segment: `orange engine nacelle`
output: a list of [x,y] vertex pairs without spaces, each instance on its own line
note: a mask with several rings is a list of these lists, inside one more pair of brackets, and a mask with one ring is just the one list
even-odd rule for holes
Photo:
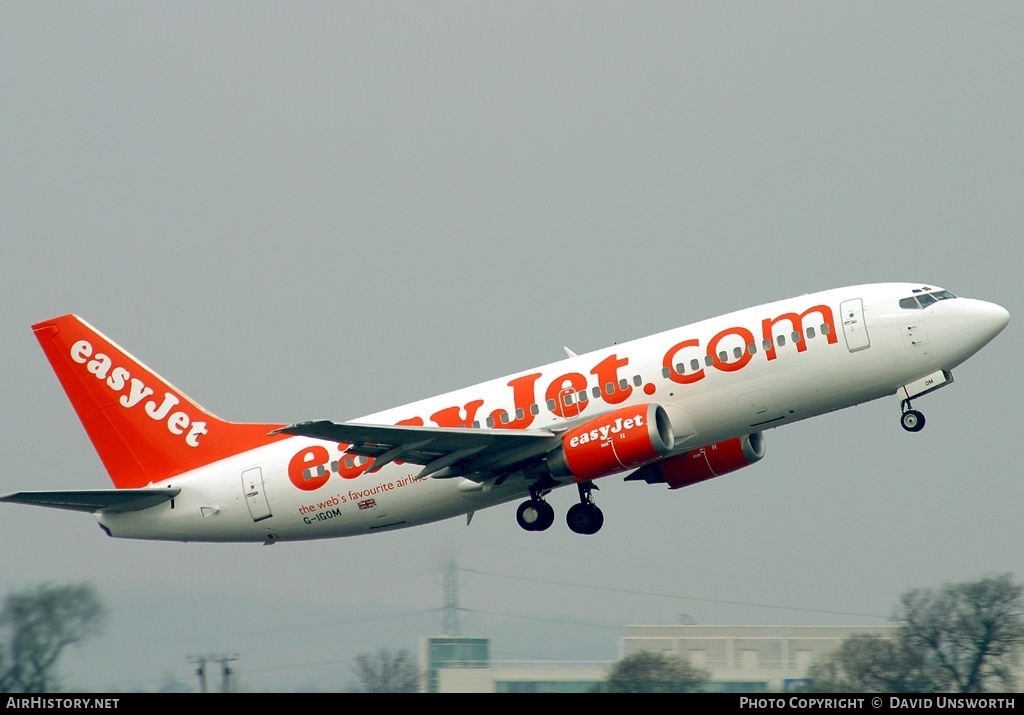
[[672,489],[677,489],[732,472],[759,461],[765,455],[765,443],[763,434],[759,432],[745,436],[723,441],[658,461],[648,465],[629,476],[627,480],[643,480],[649,483],[666,483]]
[[547,460],[553,477],[571,476],[575,482],[586,481],[636,468],[663,458],[671,452],[674,445],[674,436],[668,415],[660,404],[648,403],[614,410],[564,433],[561,446]]

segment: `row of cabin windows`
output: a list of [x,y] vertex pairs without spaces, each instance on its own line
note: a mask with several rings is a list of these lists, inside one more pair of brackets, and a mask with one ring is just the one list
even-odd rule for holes
[[[493,417],[487,417],[484,423],[489,429],[499,423],[504,425],[516,420],[523,420],[525,416],[524,408],[517,408],[514,419],[507,411],[500,411],[497,422]],[[559,397],[565,407],[575,403],[584,404],[591,399],[586,389],[578,392],[570,392]],[[604,387],[603,394],[610,396],[617,390],[626,391],[629,387],[630,380],[623,378],[618,383],[608,382]],[[601,387],[594,386],[590,392],[595,400],[603,396]],[[793,331],[790,336],[793,343],[800,343],[804,338],[799,332]],[[813,339],[817,333],[813,326],[805,329],[806,339]],[[549,411],[554,412],[558,406],[555,399],[548,399],[546,405]],[[758,348],[754,342],[746,346],[746,351],[751,355],[757,354]],[[641,387],[643,383],[641,376],[637,374],[632,377],[632,384],[636,387]],[[741,358],[744,353],[743,348],[735,347],[732,352],[735,360]],[[775,342],[780,347],[786,346],[787,336],[778,335]],[[690,363],[690,369],[695,372],[701,368],[700,360],[694,359]],[[541,407],[535,403],[529,407],[531,415],[538,416]],[[720,351],[717,356],[721,362],[727,362],[729,358],[727,351]],[[714,357],[708,354],[704,359],[704,366],[711,367],[714,363]],[[828,324],[822,324],[819,329],[821,335],[828,335],[830,331]],[[683,374],[686,370],[686,365],[679,362],[676,366],[676,373]],[[762,343],[762,349],[766,351],[772,348],[771,340],[765,339]],[[667,367],[662,370],[663,377],[670,377],[670,369]],[[480,428],[482,423],[478,420],[473,422],[473,428]]]
[[[578,392],[568,392],[560,396],[563,406],[569,406],[575,403],[585,404],[591,399],[586,389]],[[618,390],[624,391],[629,389],[629,380],[622,378],[618,383],[608,382],[604,388],[604,394],[610,396]],[[514,420],[507,411],[501,411],[497,421],[492,417],[488,417],[484,423],[488,428],[492,428],[497,424],[507,424]],[[548,399],[546,405],[548,410],[553,412],[557,409],[558,405],[555,399]],[[591,391],[594,399],[602,398],[602,389],[598,386],[594,386]],[[632,381],[634,386],[641,387],[643,383],[641,376],[638,374],[633,376]],[[517,408],[514,419],[521,420],[525,418],[525,412],[523,408]],[[534,402],[529,408],[532,415],[537,416],[540,411],[540,406]],[[480,421],[473,421],[473,427],[478,429],[481,425]]]
[[[793,331],[789,337],[794,344],[802,343],[803,337],[798,331]],[[689,370],[695,372],[701,369],[701,361],[697,359],[692,359],[689,364]],[[732,349],[733,358],[739,360],[744,354],[744,349],[738,346]],[[755,355],[758,351],[757,343],[751,343],[746,346],[746,354]],[[688,368],[684,362],[676,363],[675,370],[676,374],[684,374]],[[704,367],[713,367],[715,360],[714,356],[706,355],[703,360]],[[813,339],[816,335],[815,327],[807,327],[805,331],[806,339]],[[780,347],[786,346],[787,335],[777,335],[776,344]],[[719,351],[718,360],[723,363],[729,361],[729,354],[725,351]],[[765,351],[772,349],[771,339],[764,339],[761,344],[761,348]],[[826,324],[822,324],[819,329],[821,335],[825,336],[829,334],[831,328]],[[662,376],[668,378],[671,373],[669,366],[662,369]]]

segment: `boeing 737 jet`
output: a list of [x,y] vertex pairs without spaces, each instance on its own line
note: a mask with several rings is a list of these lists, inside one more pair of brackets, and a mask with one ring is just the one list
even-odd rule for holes
[[765,304],[588,353],[566,359],[347,422],[319,420],[286,425],[226,422],[212,415],[79,317],[66,315],[38,323],[32,328],[112,481],[115,489],[17,492],[0,500],[92,513],[108,536],[181,541],[272,543],[363,534],[413,526],[462,515],[519,499],[516,520],[526,531],[545,531],[556,516],[545,498],[555,488],[575,485],[580,499],[565,516],[571,531],[593,535],[604,521],[593,495],[595,479],[618,474],[631,481],[677,489],[751,465],[765,455],[764,431],[885,396],[898,395],[902,428],[912,433],[924,428],[925,418],[911,403],[953,381],[952,371],[1004,330],[1010,314],[997,304],[960,297],[935,286],[893,283],[846,287]]

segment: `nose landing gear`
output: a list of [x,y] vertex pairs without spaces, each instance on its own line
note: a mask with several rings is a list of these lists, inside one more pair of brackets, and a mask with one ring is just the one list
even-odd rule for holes
[[901,407],[903,411],[901,417],[901,424],[904,429],[909,432],[917,432],[922,430],[925,425],[925,416],[919,411],[911,409],[910,399],[906,399],[901,402]]

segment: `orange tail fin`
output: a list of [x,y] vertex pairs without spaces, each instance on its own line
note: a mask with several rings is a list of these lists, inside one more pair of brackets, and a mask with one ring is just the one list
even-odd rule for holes
[[266,434],[280,425],[230,423],[215,417],[77,316],[66,315],[32,325],[35,334],[115,486],[119,488],[139,488],[287,436]]

